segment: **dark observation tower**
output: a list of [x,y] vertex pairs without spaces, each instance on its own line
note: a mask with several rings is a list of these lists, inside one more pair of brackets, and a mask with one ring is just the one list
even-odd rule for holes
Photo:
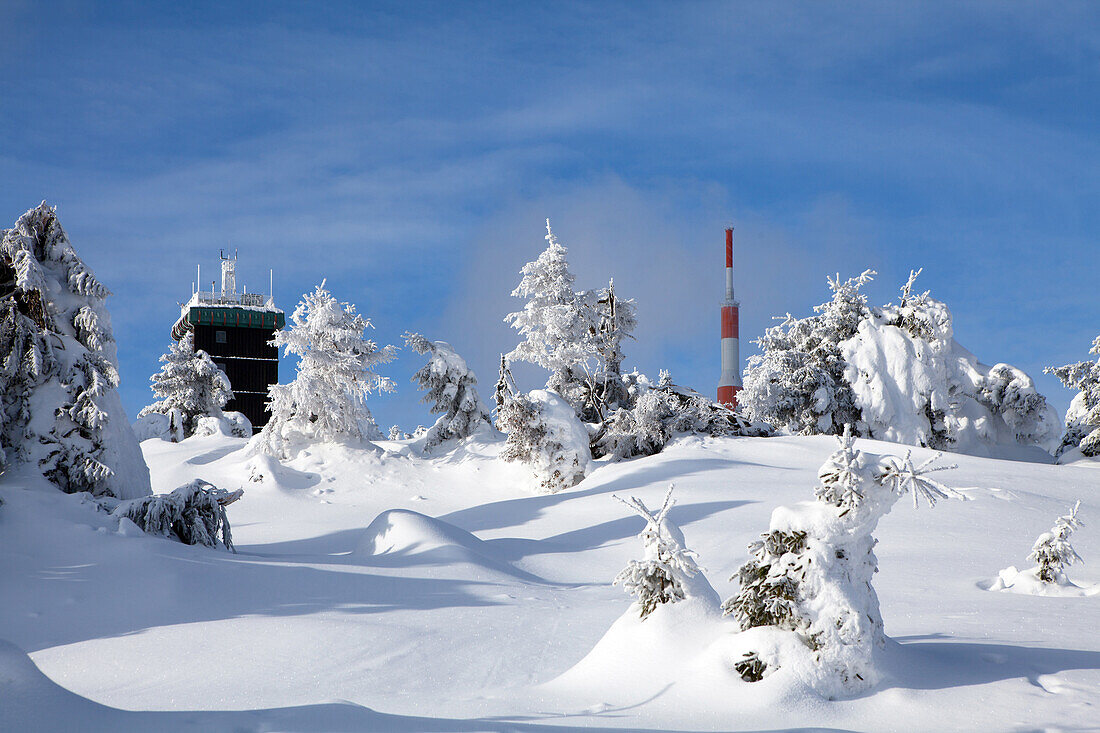
[[265,405],[269,386],[278,383],[278,350],[269,343],[275,331],[283,328],[286,319],[283,311],[275,307],[271,293],[248,293],[246,287],[238,294],[235,277],[236,253],[231,256],[224,252],[221,256],[221,291],[216,291],[216,282],[212,281],[210,291],[201,291],[201,268],[190,300],[181,306],[181,316],[172,329],[172,338],[179,342],[188,332],[193,333],[194,349],[206,351],[215,363],[228,377],[235,397],[224,407],[228,411],[239,411],[247,417],[257,433],[267,422],[270,417]]

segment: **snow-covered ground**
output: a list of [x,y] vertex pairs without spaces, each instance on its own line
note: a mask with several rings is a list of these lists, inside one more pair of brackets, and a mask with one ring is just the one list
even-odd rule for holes
[[[970,498],[914,510],[905,499],[879,525],[877,589],[890,642],[883,656],[884,682],[858,698],[828,702],[774,675],[754,684],[743,682],[728,664],[737,626],[694,599],[640,621],[626,616],[632,600],[610,581],[631,558],[640,558],[642,520],[610,497],[633,495],[656,507],[673,481],[678,502],[671,514],[721,598],[736,592],[733,575],[776,506],[812,499],[817,469],[836,445],[835,438],[682,438],[656,456],[615,463],[599,462],[583,483],[555,495],[532,495],[524,466],[495,459],[503,440],[481,437],[430,459],[415,458],[406,443],[380,442],[382,452],[319,446],[287,465],[250,466],[241,439],[210,435],[174,444],[154,439],[142,443],[156,492],[164,492],[197,477],[246,494],[229,508],[238,554],[147,537],[32,478],[6,475],[0,488],[0,638],[0,718],[0,730],[548,731],[574,727],[643,730],[1080,730],[1100,728],[1100,594],[1100,507],[1100,464],[1087,462],[1063,466],[952,455],[959,468],[936,476]],[[1043,596],[987,590],[1007,566],[1025,568],[1032,541],[1080,497],[1083,526],[1072,538],[1085,563],[1068,570],[1080,594]],[[859,440],[860,449],[904,455],[905,446]]]

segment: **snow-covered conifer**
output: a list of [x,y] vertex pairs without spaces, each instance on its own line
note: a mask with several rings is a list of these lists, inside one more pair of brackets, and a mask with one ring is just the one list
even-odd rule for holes
[[804,319],[796,319],[788,313],[780,325],[769,328],[756,342],[762,352],[749,358],[743,386],[737,401],[749,419],[768,423],[798,434],[839,434],[845,425],[861,426],[862,419],[851,388],[844,376],[846,365],[839,344],[857,334],[858,324],[871,314],[861,287],[872,280],[876,272],[868,270],[857,277],[842,282],[838,276],[827,280],[833,295],[829,302],[815,307],[816,314]]
[[769,329],[758,342],[763,353],[750,358],[739,402],[747,416],[799,434],[836,434],[847,424],[860,436],[935,448],[982,454],[999,445],[1035,445],[1046,449],[1054,436],[1054,414],[1027,374],[1004,363],[987,368],[954,340],[952,314],[945,304],[912,289],[920,270],[912,271],[897,303],[870,309],[860,288],[871,280],[872,270],[844,282],[831,277],[832,301],[815,308],[815,315],[799,320],[788,314],[782,324]]
[[30,463],[61,490],[127,498],[149,494],[149,475],[136,440],[125,416],[117,393],[118,377],[115,344],[104,299],[110,294],[75,252],[53,209],[44,203],[21,216],[11,230],[0,230],[0,464]]
[[1045,583],[1066,585],[1067,581],[1064,568],[1082,560],[1069,542],[1069,537],[1081,524],[1077,516],[1080,505],[1079,499],[1068,513],[1057,518],[1052,529],[1038,537],[1027,560],[1036,562],[1036,576]]
[[632,333],[637,324],[635,302],[631,299],[622,299],[616,296],[613,278],[606,287],[587,297],[595,301],[595,310],[598,321],[598,330],[594,337],[598,363],[597,372],[592,375],[593,387],[591,391],[594,409],[599,417],[610,411],[629,406],[629,396],[621,375],[621,369],[623,360],[622,343],[629,338],[633,338]]
[[521,268],[522,279],[511,295],[528,299],[523,310],[509,314],[506,319],[525,339],[507,355],[509,360],[525,361],[547,369],[552,373],[546,387],[559,393],[579,412],[583,410],[589,390],[586,375],[592,372],[585,364],[596,357],[595,338],[599,325],[586,297],[573,291],[574,279],[566,259],[567,250],[558,241],[547,220],[547,249],[535,260]]
[[543,390],[535,390],[528,394],[518,393],[507,398],[498,414],[498,428],[508,436],[500,455],[504,460],[523,462],[532,469],[538,490],[551,494],[573,486],[584,478],[591,461],[588,433],[569,405],[556,393]]
[[608,417],[593,438],[593,452],[598,457],[611,454],[616,460],[630,457],[657,454],[677,434],[759,436],[769,434],[768,426],[752,423],[723,405],[718,404],[693,390],[675,385],[667,370],[662,370],[658,385],[650,385],[647,380],[639,381],[633,376],[623,384],[630,384],[629,393],[633,406],[629,409],[619,409]]
[[[1059,456],[1072,448],[1080,448],[1083,455],[1091,457],[1100,455],[1100,358],[1096,361],[1084,361],[1059,367],[1048,367],[1044,371],[1058,377],[1066,387],[1077,390],[1078,394],[1072,400],[1065,416],[1065,433],[1057,452]],[[1094,340],[1090,353],[1100,355],[1100,336]]]
[[[756,627],[773,627],[797,634],[802,643],[793,647],[807,653],[813,687],[830,697],[854,693],[873,685],[878,678],[872,654],[886,643],[878,600],[871,582],[877,567],[872,534],[880,520],[905,492],[932,505],[939,499],[962,496],[927,475],[949,467],[931,468],[932,459],[916,465],[910,457],[876,456],[857,450],[851,429],[846,427],[839,446],[820,469],[815,501],[795,508],[782,507],[773,512],[769,530],[749,546],[750,560],[738,570],[739,592],[723,604],[724,612],[734,616],[744,630]],[[780,651],[759,649],[741,674],[753,682],[774,668],[795,660],[783,659]]]
[[514,379],[511,373],[508,361],[504,354],[500,354],[500,363],[497,383],[495,385],[493,399],[496,411],[499,412],[507,398],[516,393],[516,388]]
[[212,547],[220,546],[233,551],[231,531],[225,507],[239,498],[244,493],[241,489],[231,492],[215,487],[199,478],[166,494],[159,494],[121,502],[112,509],[112,515],[132,521],[145,533],[175,539],[185,544],[196,544]]
[[674,486],[670,484],[661,508],[654,514],[640,499],[633,497],[628,501],[616,496],[619,501],[646,520],[646,526],[639,535],[643,544],[644,556],[643,560],[632,560],[614,579],[613,584],[622,584],[625,590],[636,598],[642,620],[661,604],[672,603],[686,599],[686,581],[698,574],[700,570],[695,560],[696,554],[682,546],[682,536],[674,536],[667,523],[667,516],[675,502],[672,496]]
[[660,452],[672,437],[670,425],[674,416],[666,394],[656,389],[646,391],[636,398],[631,409],[619,408],[607,418],[593,439],[593,453],[598,457],[609,455],[618,460],[638,456],[653,455]]
[[225,405],[233,396],[228,378],[214,363],[204,350],[194,350],[192,333],[188,333],[179,341],[171,344],[168,352],[159,358],[163,365],[159,372],[150,378],[152,391],[160,399],[144,408],[138,415],[139,419],[147,415],[155,413],[168,416],[172,426],[172,439],[176,442],[193,434],[198,418],[203,416],[220,417]]
[[456,353],[449,343],[438,341],[430,341],[420,334],[406,332],[404,336],[407,345],[419,354],[430,354],[429,361],[412,378],[419,388],[426,391],[423,401],[432,405],[430,412],[442,414],[437,421],[429,430],[424,446],[425,452],[448,440],[466,438],[481,426],[491,424],[488,410],[482,402],[476,389],[477,379],[465,360]]
[[325,289],[323,281],[313,292],[304,295],[291,317],[291,328],[275,333],[272,344],[299,358],[297,377],[287,385],[272,385],[269,389],[270,420],[256,438],[258,449],[278,458],[288,458],[296,442],[327,442],[345,440],[359,441],[380,438],[381,433],[364,401],[374,391],[394,391],[393,380],[375,373],[376,366],[395,359],[396,348],[392,346],[379,347],[374,341],[364,337],[364,330],[372,325],[370,320],[358,315],[354,305],[339,302]]
[[927,291],[914,295],[913,284],[920,271],[912,271],[898,303],[878,307],[858,326],[858,333],[840,346],[848,366],[844,374],[854,392],[869,437],[935,448],[982,453],[991,445],[1035,445],[1049,450],[1056,439],[1056,416],[1027,374],[1005,363],[987,367],[953,339],[953,316],[945,303],[933,299]]
[[409,438],[408,434],[401,430],[399,426],[395,424],[389,430],[388,435],[388,439],[393,441],[404,440]]

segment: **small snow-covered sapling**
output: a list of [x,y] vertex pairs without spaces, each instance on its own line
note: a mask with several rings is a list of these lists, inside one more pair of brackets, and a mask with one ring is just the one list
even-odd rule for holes
[[675,502],[671,495],[675,486],[670,484],[661,508],[655,514],[639,499],[635,497],[625,500],[617,496],[613,497],[646,520],[646,526],[638,536],[643,540],[644,560],[632,560],[614,579],[613,584],[622,584],[625,590],[636,597],[640,610],[640,615],[643,620],[661,604],[678,602],[686,597],[684,579],[694,577],[700,570],[695,561],[695,553],[681,546],[680,542],[670,534],[666,521],[668,514]]
[[1067,580],[1063,569],[1076,562],[1083,562],[1069,542],[1069,537],[1081,524],[1077,516],[1080,505],[1079,499],[1068,513],[1057,518],[1051,530],[1039,535],[1027,560],[1037,562],[1037,576],[1046,584],[1065,584]]

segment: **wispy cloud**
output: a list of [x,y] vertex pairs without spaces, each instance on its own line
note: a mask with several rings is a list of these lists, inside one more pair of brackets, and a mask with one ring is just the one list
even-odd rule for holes
[[[0,53],[0,126],[1,204],[9,220],[44,197],[56,204],[80,251],[117,292],[111,304],[122,347],[124,400],[136,411],[198,260],[212,268],[218,247],[240,247],[244,281],[265,286],[269,266],[284,307],[322,278],[375,319],[378,339],[393,343],[408,326],[456,343],[488,382],[498,354],[516,343],[501,318],[519,304],[508,297],[520,266],[541,251],[541,220],[550,215],[567,246],[581,286],[597,286],[613,275],[623,293],[638,298],[643,324],[627,362],[649,371],[668,366],[678,378],[707,392],[713,383],[722,226],[736,218],[745,341],[787,310],[802,314],[826,296],[824,273],[879,269],[872,300],[888,300],[910,267],[925,266],[924,285],[954,306],[960,340],[985,359],[1014,361],[1034,372],[1050,356],[1084,352],[1100,313],[1094,301],[1097,164],[1098,11],[1088,3],[1062,3],[1056,12],[1026,3],[889,5],[811,3],[662,4],[562,3],[542,7],[442,3],[423,13],[402,3],[298,8],[281,4],[191,6],[175,9],[76,4],[49,16],[6,3],[9,32]],[[426,421],[416,396],[407,391],[379,404],[381,421]],[[417,367],[411,355],[393,367],[400,381]],[[1068,396],[1048,380],[1041,384],[1062,404]]]

